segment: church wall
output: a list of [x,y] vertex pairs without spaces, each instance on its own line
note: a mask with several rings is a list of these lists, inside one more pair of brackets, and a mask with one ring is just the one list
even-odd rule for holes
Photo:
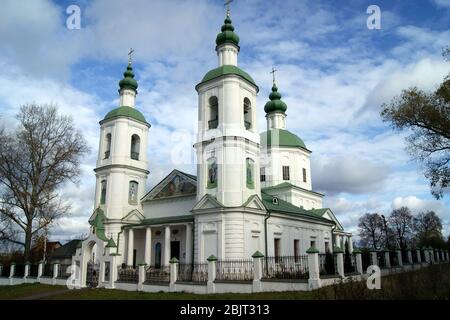
[[191,215],[190,210],[195,206],[196,200],[196,196],[190,196],[188,197],[178,197],[170,198],[163,200],[158,200],[150,201],[142,203],[144,216],[148,219],[155,218],[159,218],[176,216]]

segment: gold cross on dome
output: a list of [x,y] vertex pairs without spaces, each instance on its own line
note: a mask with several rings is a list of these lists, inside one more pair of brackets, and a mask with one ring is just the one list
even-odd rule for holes
[[235,0],[226,0],[224,5],[227,7],[227,16],[231,15],[230,14],[230,4]]
[[273,67],[271,72],[270,73],[272,74],[273,78],[273,83],[275,86],[275,72],[279,71]]
[[133,63],[132,62],[132,55],[134,52],[134,51],[131,47],[130,50],[128,54],[129,58],[129,64]]

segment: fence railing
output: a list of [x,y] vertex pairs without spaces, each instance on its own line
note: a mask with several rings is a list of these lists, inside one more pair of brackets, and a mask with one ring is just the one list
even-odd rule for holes
[[320,275],[325,275],[332,276],[337,274],[336,260],[334,254],[330,253],[327,253],[323,254],[319,254],[319,269]]
[[65,278],[65,279],[69,278],[71,274],[70,269],[71,269],[71,265],[69,264],[60,264],[58,270],[58,272],[57,277],[60,278]]
[[419,262],[418,259],[417,251],[416,250],[412,250],[412,260],[414,264],[418,263]]
[[170,280],[170,272],[169,267],[161,267],[157,268],[154,266],[151,266],[147,267],[146,272],[145,282],[169,282]]
[[53,264],[45,264],[43,268],[43,271],[42,276],[47,277],[53,277],[53,266],[54,268]]
[[119,266],[118,269],[117,280],[120,282],[137,283],[138,281],[138,269],[130,267],[124,267]]
[[249,259],[232,259],[228,260],[220,260],[216,261],[216,280],[223,281],[231,280],[232,281],[249,281],[253,280],[253,270],[253,260]]
[[383,251],[379,251],[381,252],[377,252],[377,259],[378,265],[381,269],[385,269],[387,266],[385,256],[385,252]]
[[346,253],[344,256],[344,274],[352,274],[357,272],[356,262],[356,258],[354,254]]
[[25,271],[25,265],[23,264],[16,264],[15,268],[14,277],[24,277]]
[[399,266],[399,263],[397,253],[396,251],[390,251],[389,254],[390,259],[390,263],[391,267],[395,267]]
[[371,253],[366,251],[363,251],[361,255],[361,259],[363,271],[364,273],[371,264],[372,264],[371,259]]
[[197,263],[193,264],[179,264],[178,267],[178,272],[177,281],[196,282],[207,282],[208,280],[208,264],[206,263]]
[[262,265],[263,269],[262,276],[263,279],[309,279],[308,255],[300,255],[298,256],[289,256],[269,257],[265,257],[262,261]]
[[37,264],[30,264],[29,267],[29,272],[28,276],[31,277],[37,277],[38,275],[38,271],[39,265]]

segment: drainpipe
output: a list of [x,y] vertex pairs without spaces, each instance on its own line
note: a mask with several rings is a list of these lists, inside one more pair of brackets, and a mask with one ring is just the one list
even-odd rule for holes
[[116,252],[117,256],[119,253],[119,247],[120,235],[123,233],[124,229],[124,225],[123,227],[122,225],[121,230],[118,234],[117,237]]
[[192,269],[193,271],[194,261],[194,256],[195,258],[194,250],[195,246],[194,242],[195,238],[195,219],[192,225],[192,246],[191,261]]
[[268,210],[266,215],[264,219],[265,239],[265,255],[266,259],[265,260],[266,266],[266,270],[268,270],[268,258],[267,260],[268,252],[268,245],[267,228],[267,220],[270,218],[271,214],[270,210]]

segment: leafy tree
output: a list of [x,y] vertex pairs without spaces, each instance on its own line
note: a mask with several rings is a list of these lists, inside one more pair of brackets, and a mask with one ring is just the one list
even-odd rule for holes
[[384,228],[383,221],[381,217],[378,213],[367,213],[359,218],[358,229],[359,227],[359,235],[362,241],[363,245],[376,249],[380,249],[383,245],[384,239]]
[[[422,166],[425,177],[429,180],[432,194],[438,199],[443,197],[444,189],[449,186],[450,180],[450,78],[448,75],[435,92],[426,92],[415,87],[403,90],[401,94],[393,99],[390,103],[382,105],[381,118],[386,122],[390,122],[393,128],[400,131],[404,130],[411,133],[406,139],[407,145],[407,150],[416,161]],[[450,46],[444,50],[444,56],[450,57]]]
[[81,133],[74,126],[73,121],[70,117],[58,115],[56,106],[31,104],[23,106],[17,116],[19,124],[16,130],[9,133],[2,129],[0,133],[0,240],[10,242],[22,246],[24,250],[24,259],[28,262],[33,237],[52,224],[54,220],[68,213],[70,206],[60,198],[59,189],[64,183],[77,181],[80,173],[80,159],[88,150],[87,144]]

